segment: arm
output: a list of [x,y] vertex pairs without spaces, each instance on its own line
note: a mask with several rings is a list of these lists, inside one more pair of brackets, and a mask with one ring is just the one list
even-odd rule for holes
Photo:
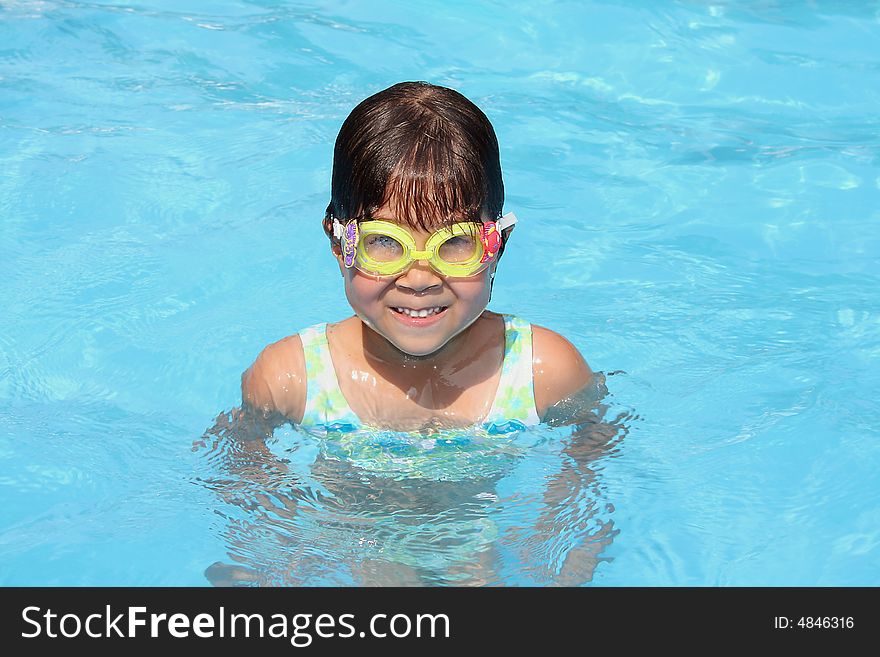
[[575,585],[590,581],[603,549],[612,541],[617,532],[611,520],[605,522],[595,517],[598,504],[589,504],[589,511],[571,515],[573,500],[594,497],[596,476],[591,466],[596,459],[610,451],[623,437],[626,428],[604,419],[606,407],[601,402],[607,392],[604,374],[593,373],[576,348],[565,338],[547,329],[533,326],[533,370],[536,408],[543,422],[552,426],[574,425],[563,451],[566,458],[559,473],[548,482],[544,495],[544,510],[537,526],[550,537],[576,528],[581,537],[569,550],[560,570],[553,579],[558,585]]
[[298,335],[293,335],[267,346],[260,354],[250,368],[243,373],[241,385],[242,395],[242,412],[253,417],[260,426],[262,435],[270,434],[275,427],[287,421],[300,422],[303,416],[307,391],[306,386],[305,362],[301,340]]
[[283,468],[271,454],[264,441],[272,436],[275,428],[290,420],[301,421],[306,389],[302,348],[299,336],[291,336],[266,347],[242,376],[242,403],[239,407],[218,415],[214,423],[193,446],[193,451],[207,449],[211,458],[214,453],[221,457],[219,461],[232,475],[242,476],[242,481],[261,481],[267,466],[271,469]]
[[203,448],[216,473],[205,478],[205,482],[225,503],[239,507],[247,514],[246,519],[229,523],[225,534],[230,556],[235,564],[216,562],[205,571],[205,576],[213,585],[230,586],[278,583],[280,575],[260,559],[243,558],[251,553],[246,544],[247,529],[264,521],[268,510],[276,525],[283,525],[294,520],[302,493],[295,477],[288,471],[287,464],[272,454],[264,439],[272,437],[275,428],[290,420],[301,421],[306,391],[304,361],[299,336],[292,336],[266,347],[242,377],[242,406],[219,415],[214,424],[194,446],[194,451]]
[[533,326],[533,372],[536,409],[542,422],[552,426],[574,425],[573,440],[567,451],[573,456],[577,455],[582,462],[593,460],[619,441],[621,429],[617,420],[609,422],[604,418],[608,407],[602,403],[607,391],[604,373],[593,373],[577,349],[561,335],[541,327]]
[[573,404],[565,402],[577,397],[595,397],[593,382],[597,379],[588,365],[577,349],[564,337],[548,329],[533,325],[532,329],[533,343],[533,375],[536,410],[542,421],[555,425],[570,424],[577,419],[578,409],[570,408]]

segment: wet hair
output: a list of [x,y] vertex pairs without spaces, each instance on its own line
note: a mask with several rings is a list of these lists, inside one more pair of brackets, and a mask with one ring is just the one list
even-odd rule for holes
[[330,199],[323,224],[328,237],[332,234],[332,219],[367,221],[379,207],[388,204],[396,221],[412,228],[428,231],[460,221],[497,220],[502,214],[504,191],[497,138],[489,120],[479,108],[457,91],[425,82],[401,82],[368,97],[355,107],[342,125],[335,144]]

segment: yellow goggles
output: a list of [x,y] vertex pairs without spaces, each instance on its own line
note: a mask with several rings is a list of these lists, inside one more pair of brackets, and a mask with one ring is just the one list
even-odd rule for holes
[[483,223],[461,222],[440,229],[430,235],[423,250],[419,250],[411,233],[400,225],[389,221],[371,220],[359,224],[354,220],[341,224],[337,219],[333,219],[333,233],[341,242],[344,265],[348,268],[353,266],[364,273],[379,276],[396,276],[408,270],[415,261],[426,261],[439,275],[451,277],[467,277],[475,275],[486,269],[497,255],[502,242],[501,231],[517,222],[513,213],[508,213],[496,221]]

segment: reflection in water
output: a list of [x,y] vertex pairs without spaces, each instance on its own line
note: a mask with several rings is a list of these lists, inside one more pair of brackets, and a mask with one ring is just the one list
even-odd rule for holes
[[617,534],[611,515],[614,507],[604,498],[599,463],[615,454],[633,416],[623,413],[611,420],[602,376],[594,387],[554,406],[542,427],[500,436],[476,435],[465,430],[441,432],[430,441],[412,434],[368,433],[316,436],[304,433],[278,417],[264,417],[242,408],[221,414],[197,444],[209,470],[202,483],[215,491],[224,503],[218,508],[230,563],[214,563],[204,574],[216,586],[329,585],[579,585],[589,582],[605,548]]

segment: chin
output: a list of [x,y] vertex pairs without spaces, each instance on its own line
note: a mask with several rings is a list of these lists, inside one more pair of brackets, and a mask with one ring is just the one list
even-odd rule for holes
[[434,354],[441,349],[446,343],[430,345],[425,345],[401,344],[397,342],[393,342],[394,346],[403,353],[414,358],[420,358],[430,356]]

